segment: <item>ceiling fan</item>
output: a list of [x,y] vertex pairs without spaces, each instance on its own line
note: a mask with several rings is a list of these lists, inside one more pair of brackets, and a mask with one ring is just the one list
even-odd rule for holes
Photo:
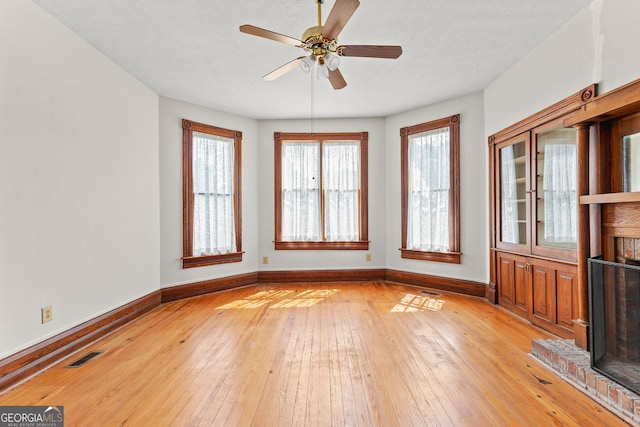
[[329,14],[323,27],[322,24],[322,12],[321,7],[325,0],[316,0],[318,10],[318,25],[308,28],[303,34],[301,40],[257,27],[250,25],[240,25],[240,32],[269,39],[294,46],[302,49],[309,55],[299,57],[276,69],[263,77],[264,80],[274,80],[299,66],[307,73],[315,69],[318,78],[328,78],[334,89],[341,89],[346,86],[346,82],[338,68],[341,56],[350,57],[363,57],[397,59],[402,53],[402,46],[358,45],[338,45],[337,38],[353,14],[360,4],[359,0],[337,0]]

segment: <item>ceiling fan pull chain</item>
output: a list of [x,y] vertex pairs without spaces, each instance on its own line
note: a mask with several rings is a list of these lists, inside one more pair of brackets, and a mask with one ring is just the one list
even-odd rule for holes
[[314,114],[314,106],[315,102],[314,95],[314,83],[315,81],[313,69],[309,74],[310,74],[311,84],[311,133],[309,134],[313,135],[314,133],[314,119],[315,121]]

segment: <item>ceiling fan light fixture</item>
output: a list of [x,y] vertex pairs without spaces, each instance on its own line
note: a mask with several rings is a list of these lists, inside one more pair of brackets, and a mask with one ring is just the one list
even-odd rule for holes
[[305,73],[309,73],[313,68],[315,60],[312,56],[306,56],[300,63],[300,67]]
[[324,24],[322,22],[321,6],[326,0],[314,0],[318,9],[318,24],[305,30],[301,39],[291,37],[272,31],[246,24],[239,27],[242,33],[260,37],[293,46],[304,50],[306,56],[301,56],[285,64],[263,77],[264,80],[271,81],[293,70],[298,65],[305,73],[312,73],[311,78],[328,79],[334,89],[341,89],[346,86],[346,82],[338,68],[341,62],[341,56],[350,57],[379,58],[397,59],[402,53],[402,46],[370,45],[338,45],[337,41],[338,37],[360,4],[360,0],[336,0]]
[[327,66],[324,62],[318,62],[317,71],[317,79],[327,79],[329,74],[329,70]]
[[326,65],[330,71],[334,71],[339,67],[340,63],[340,57],[337,55],[333,53],[330,52],[325,55],[324,61]]

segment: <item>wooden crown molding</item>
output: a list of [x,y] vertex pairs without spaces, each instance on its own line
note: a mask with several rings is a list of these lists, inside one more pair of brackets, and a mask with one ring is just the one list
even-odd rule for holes
[[501,142],[527,131],[533,128],[579,110],[584,104],[588,102],[595,96],[597,88],[597,84],[592,84],[556,103],[506,128],[494,134],[494,143]]
[[566,128],[580,124],[593,123],[612,119],[624,116],[640,110],[640,78],[620,87],[605,93],[596,97],[589,97],[586,104],[582,107],[580,111],[565,120],[563,124]]

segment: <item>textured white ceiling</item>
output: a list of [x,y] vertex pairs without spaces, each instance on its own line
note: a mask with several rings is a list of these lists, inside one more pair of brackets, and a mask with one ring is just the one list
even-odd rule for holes
[[[238,32],[241,24],[250,24],[299,39],[306,28],[317,25],[316,0],[33,0],[38,4],[160,95],[247,117],[262,119],[285,118],[306,118],[310,115],[312,86],[310,76],[297,69],[272,82],[262,81],[262,76],[304,53],[302,49]],[[315,81],[315,118],[382,117],[482,89],[580,10],[592,0],[361,0],[361,4],[339,37],[339,44],[378,44],[401,45],[404,53],[398,60],[343,57],[340,69],[348,84],[346,88],[335,92],[328,81]],[[323,6],[323,23],[335,1],[327,0]]]

